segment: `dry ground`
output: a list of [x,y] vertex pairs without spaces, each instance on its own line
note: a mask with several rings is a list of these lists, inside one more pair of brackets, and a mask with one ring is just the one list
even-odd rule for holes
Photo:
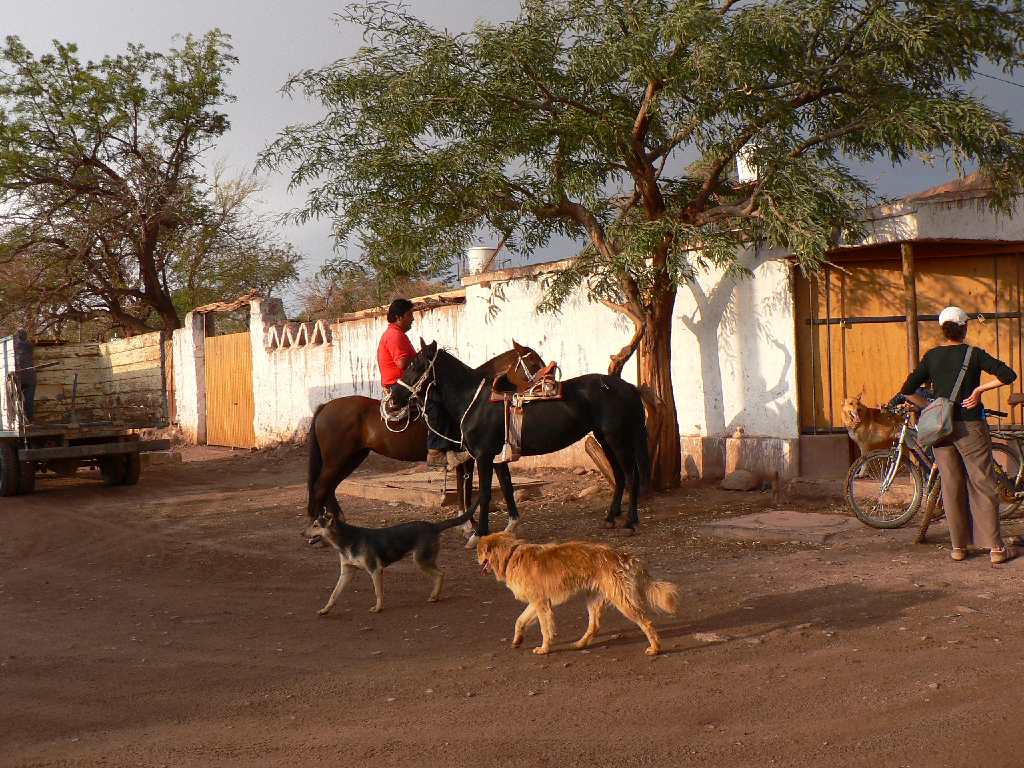
[[[646,557],[654,574],[678,582],[684,595],[680,615],[660,622],[667,652],[656,660],[645,657],[640,633],[612,612],[591,652],[567,649],[586,623],[582,603],[560,608],[557,652],[543,658],[507,646],[519,606],[504,588],[479,572],[456,531],[446,533],[440,564],[448,578],[442,603],[427,604],[428,581],[407,561],[386,572],[384,613],[371,615],[372,588],[362,573],[328,619],[316,615],[338,575],[335,557],[302,542],[304,457],[297,448],[252,455],[193,448],[182,465],[150,468],[136,488],[106,489],[87,480],[45,481],[33,497],[0,500],[0,766],[233,766],[242,765],[443,766],[964,766],[1020,766],[1022,636],[1020,592],[1024,561],[994,569],[983,556],[955,565],[938,545],[911,545],[912,531],[857,531],[825,547],[724,542],[695,535],[700,522],[763,508],[767,496],[691,488],[655,498],[642,516],[642,534],[629,539],[598,529],[605,495],[577,502],[569,494],[596,478],[552,473],[545,499],[524,504],[524,537],[614,540]],[[350,520],[372,525],[439,513],[342,496]]]

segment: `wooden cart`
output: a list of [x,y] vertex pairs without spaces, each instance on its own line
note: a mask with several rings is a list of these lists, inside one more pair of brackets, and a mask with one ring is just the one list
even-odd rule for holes
[[164,344],[160,332],[106,343],[45,345],[37,347],[34,361],[37,381],[34,417],[30,423],[25,416],[20,375],[14,364],[13,337],[0,337],[0,497],[32,493],[37,475],[48,472],[67,477],[84,467],[97,467],[106,485],[133,485],[139,481],[142,452],[166,450],[171,446],[167,439],[142,440],[138,431],[168,426],[167,379],[169,345]]

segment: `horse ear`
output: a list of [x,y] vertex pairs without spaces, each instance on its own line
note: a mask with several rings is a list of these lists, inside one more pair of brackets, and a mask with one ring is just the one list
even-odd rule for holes
[[422,337],[419,337],[420,350],[422,351],[425,347],[426,345]]
[[430,344],[427,348],[429,353],[432,355],[436,354],[437,348],[437,342],[436,340]]
[[520,351],[524,348],[514,339],[512,340],[513,346],[513,348],[518,351]]

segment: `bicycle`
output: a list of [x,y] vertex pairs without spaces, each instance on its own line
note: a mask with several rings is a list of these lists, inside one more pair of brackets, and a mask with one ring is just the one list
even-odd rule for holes
[[905,404],[885,409],[898,414],[903,411],[903,423],[897,440],[892,448],[874,451],[861,456],[849,467],[844,486],[846,501],[860,521],[871,527],[882,529],[894,529],[906,525],[920,509],[923,500],[929,496],[938,482],[938,470],[930,450],[923,448],[916,440],[917,431],[912,422],[914,410],[912,406]]
[[[895,413],[904,412],[904,418],[898,439],[893,447],[865,454],[854,462],[847,475],[844,488],[847,502],[859,520],[873,528],[892,529],[906,525],[925,503],[917,541],[924,542],[930,522],[942,516],[941,482],[932,451],[921,446],[917,441],[913,421],[914,408],[907,404],[887,409]],[[1000,509],[1000,520],[1016,516],[1024,503],[1024,463],[1019,460],[1024,451],[1024,430],[995,429],[992,436],[1014,441],[1014,449],[1002,443],[993,444],[996,477],[1003,505]],[[986,415],[1006,417],[1007,413],[989,410]],[[1011,403],[1024,401],[1013,396]]]

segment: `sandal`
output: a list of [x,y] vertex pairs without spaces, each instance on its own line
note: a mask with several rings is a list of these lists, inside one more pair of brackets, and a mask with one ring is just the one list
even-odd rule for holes
[[992,564],[1002,564],[1018,556],[1019,552],[1017,548],[1012,546],[1005,546],[1001,549],[994,549],[990,551],[990,560]]
[[954,547],[953,546],[950,556],[952,560],[957,562],[965,560],[967,557],[968,553],[966,548]]

